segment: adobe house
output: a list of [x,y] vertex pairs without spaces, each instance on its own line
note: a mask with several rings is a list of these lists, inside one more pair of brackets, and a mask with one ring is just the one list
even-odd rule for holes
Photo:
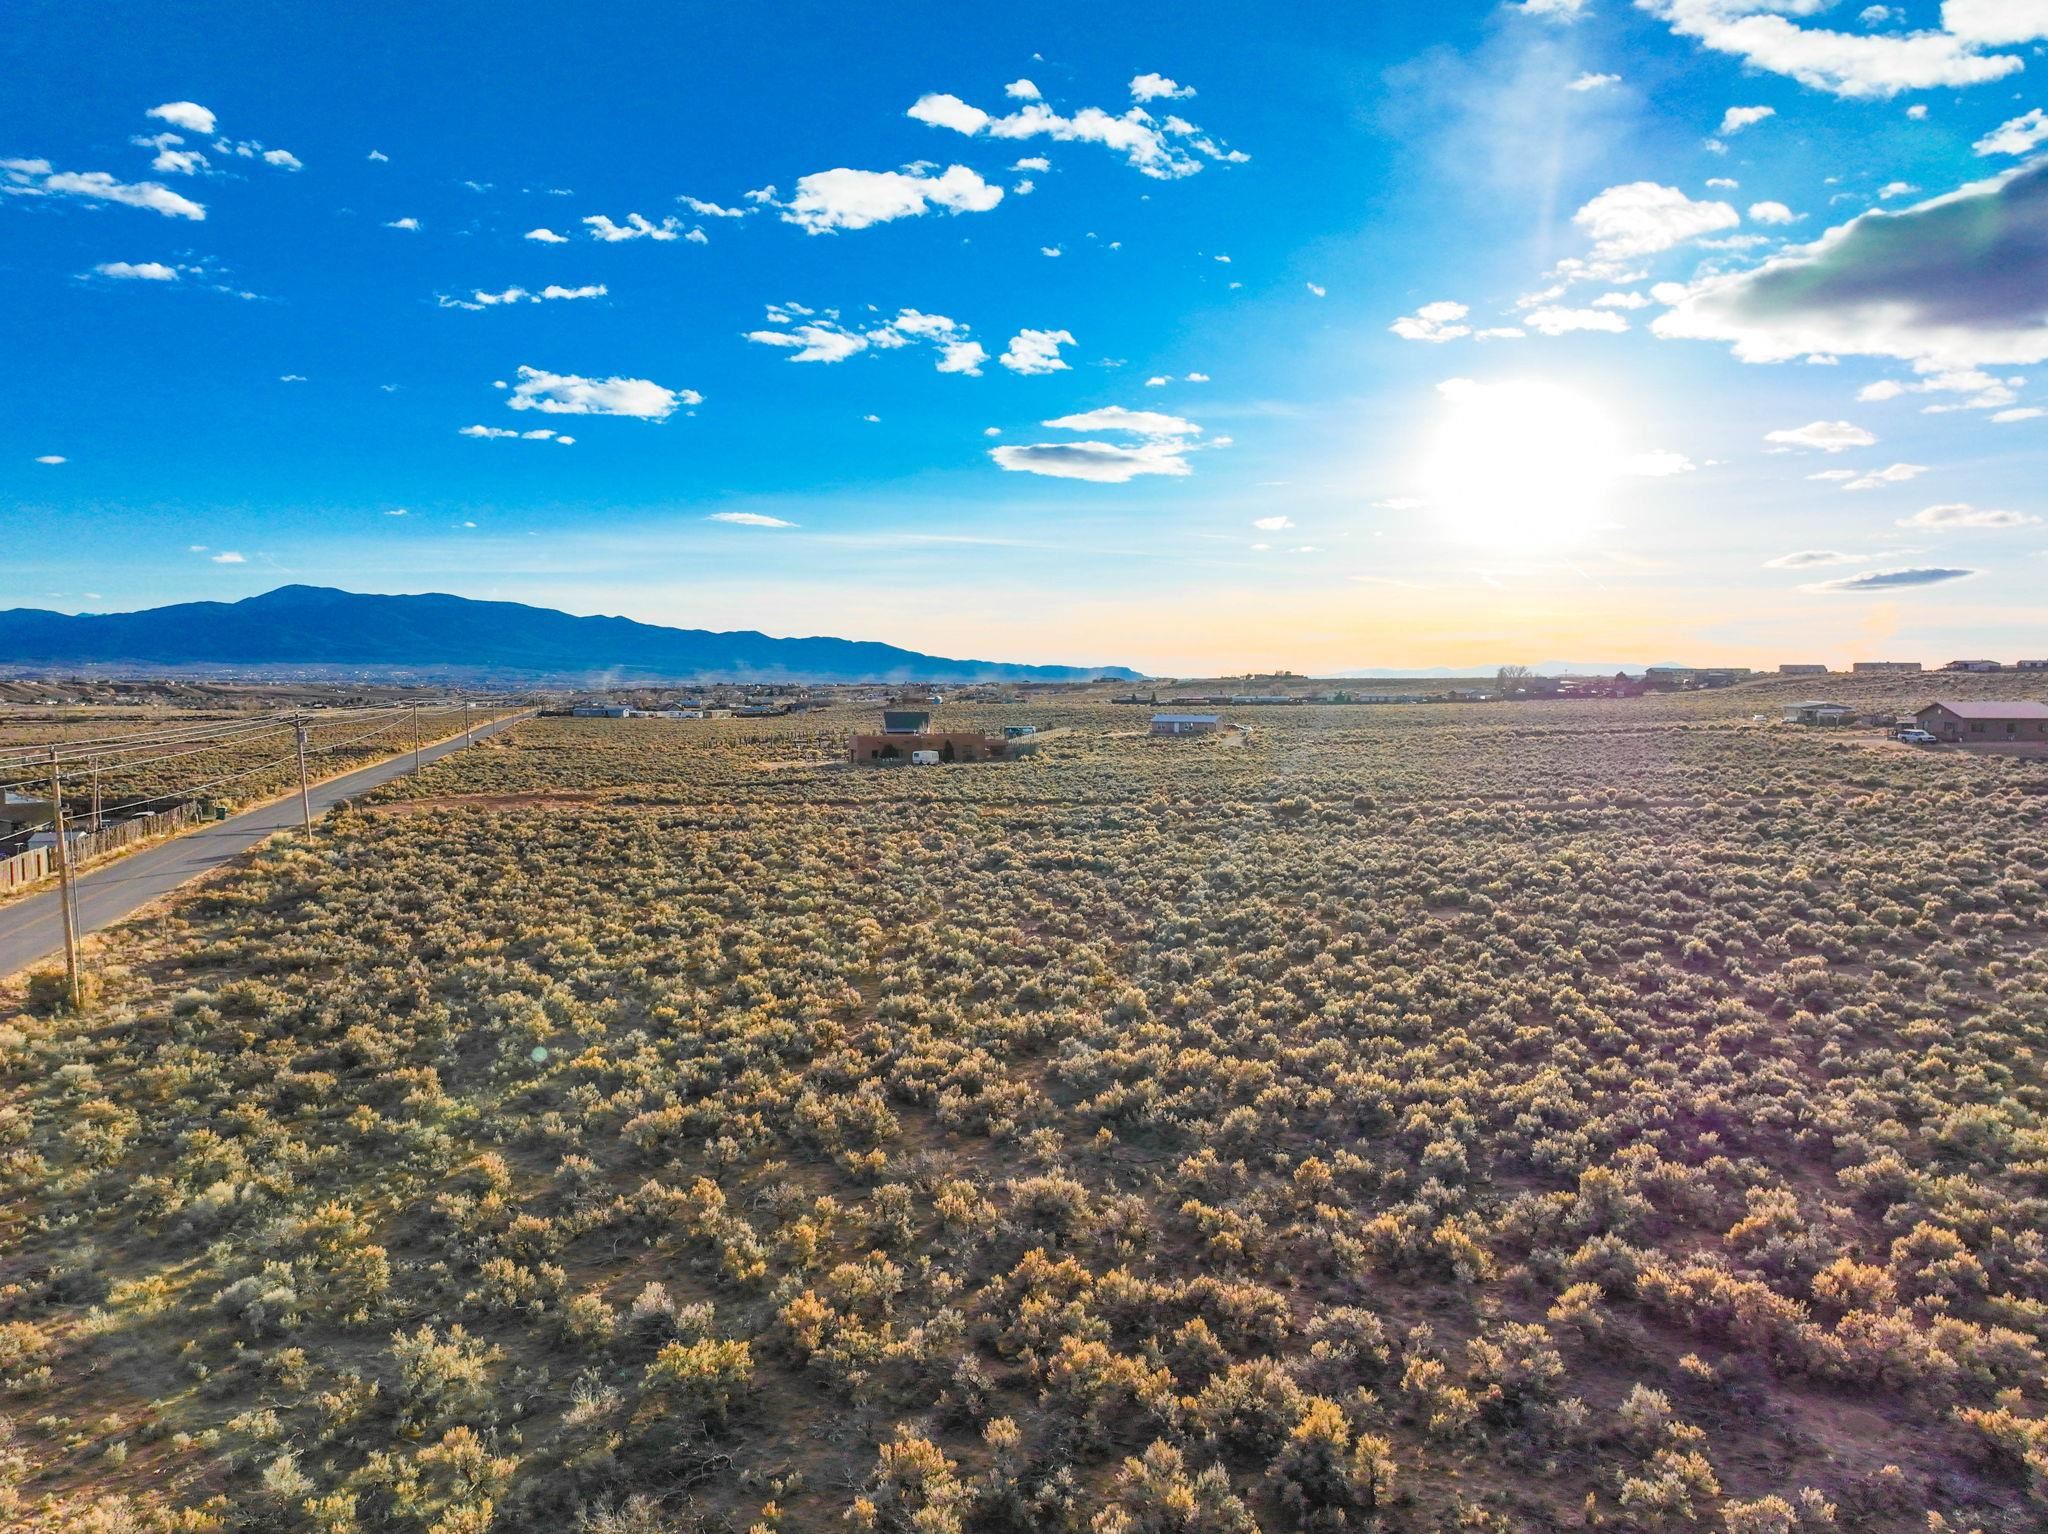
[[991,761],[1005,758],[1008,743],[1000,737],[990,737],[978,731],[925,732],[913,733],[856,734],[852,739],[849,759],[855,763],[869,765],[908,763],[914,751],[935,751],[942,763]]
[[884,710],[881,734],[856,734],[851,740],[849,760],[858,764],[881,765],[910,763],[913,751],[936,751],[941,763],[978,762],[1002,759],[1008,750],[1006,740],[976,731],[931,731],[931,714],[921,710]]
[[1938,700],[1917,711],[1915,718],[1917,725],[1941,740],[1970,745],[2014,743],[2048,744],[2048,705],[2032,701],[1988,702]]

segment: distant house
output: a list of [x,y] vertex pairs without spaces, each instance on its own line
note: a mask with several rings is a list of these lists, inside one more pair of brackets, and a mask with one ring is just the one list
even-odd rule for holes
[[1009,746],[1005,738],[975,730],[931,731],[929,712],[910,710],[884,710],[882,732],[853,735],[848,758],[856,764],[885,765],[911,763],[928,764],[993,761],[1005,758]]
[[949,731],[908,733],[856,734],[850,742],[849,759],[856,764],[878,765],[907,763],[930,752],[937,763],[996,761],[1006,757],[1008,744],[1003,738],[989,736],[977,731]]
[[1777,667],[1779,675],[1826,675],[1829,671],[1828,665],[1819,663],[1786,663]]
[[1220,715],[1209,713],[1155,713],[1151,718],[1150,733],[1156,736],[1175,736],[1213,733],[1220,728]]
[[2048,670],[2048,659],[2022,659],[2015,662],[2015,670]]
[[2009,702],[1974,702],[1939,700],[1919,710],[1914,717],[1918,726],[1944,741],[1976,745],[2008,743],[2048,743],[2048,704],[2027,701]]
[[1726,687],[1747,679],[1752,673],[1749,668],[1735,667],[1702,668],[1671,666],[1652,666],[1645,669],[1643,681],[1646,688],[1652,690],[1682,690]]
[[1918,673],[1922,671],[1922,664],[1917,661],[1858,661],[1852,663],[1852,672],[1859,674],[1886,673]]
[[1783,705],[1783,722],[1813,726],[1839,726],[1853,722],[1859,712],[1852,706],[1824,700],[1810,700]]
[[54,818],[50,801],[37,796],[19,793],[9,788],[0,795],[0,836],[12,836],[32,826],[46,824]]
[[1943,669],[1948,671],[1982,673],[1995,672],[2003,669],[2001,663],[1995,660],[1983,659],[1959,659],[1947,663]]

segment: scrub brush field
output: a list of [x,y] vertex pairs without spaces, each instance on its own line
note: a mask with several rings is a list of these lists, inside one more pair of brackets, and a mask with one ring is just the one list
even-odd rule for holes
[[1023,761],[931,769],[846,767],[850,709],[771,720],[531,720],[388,787],[92,945],[100,996],[83,1016],[30,1008],[21,978],[0,999],[0,1524],[24,1530],[666,1534],[1560,1530],[2014,1534],[2048,1520],[2047,762],[1887,750],[1780,726],[1770,684],[1727,694],[1583,703],[1241,710],[1250,738],[1148,739],[1145,710],[1085,700],[943,708],[940,729],[1057,728]]

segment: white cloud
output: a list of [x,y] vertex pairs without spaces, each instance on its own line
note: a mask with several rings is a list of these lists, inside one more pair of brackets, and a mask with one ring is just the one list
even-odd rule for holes
[[805,176],[798,180],[796,193],[780,216],[811,234],[860,229],[901,218],[919,216],[936,206],[954,213],[989,211],[1001,201],[1004,192],[967,167],[953,164],[938,176],[894,171],[860,171],[842,167]]
[[417,232],[421,227],[420,221],[415,217],[408,216],[388,222],[383,227],[411,232]]
[[1776,115],[1775,109],[1768,106],[1732,106],[1726,109],[1717,131],[1718,136],[1728,137]]
[[303,169],[303,163],[289,151],[281,149],[269,149],[262,151],[261,157],[266,163],[276,167],[297,171]]
[[1810,592],[1831,594],[1844,593],[1850,594],[1913,589],[1974,577],[1979,571],[1965,568],[1938,568],[1920,567],[1869,571],[1853,576],[1822,582],[1803,588]]
[[459,429],[459,434],[470,438],[485,439],[551,441],[559,445],[574,445],[575,438],[561,434],[549,428],[539,428],[523,431],[476,424]]
[[1005,95],[1011,99],[1028,100],[1040,100],[1041,93],[1036,84],[1027,78],[1021,78],[1011,82],[1004,87]]
[[869,343],[865,337],[853,332],[807,323],[786,331],[759,330],[746,333],[745,339],[754,343],[791,349],[788,361],[800,363],[836,363],[868,348]]
[[[1185,455],[1197,445],[1187,439],[1200,435],[1203,428],[1181,417],[1113,406],[1047,420],[1043,425],[1060,431],[1121,433],[1140,439],[1135,445],[1090,440],[1075,442],[999,446],[990,450],[990,456],[1002,469],[1102,483],[1123,483],[1143,475],[1184,476],[1192,472]],[[1228,441],[1219,437],[1213,445],[1222,446]]]
[[60,195],[142,208],[168,216],[203,222],[206,216],[204,206],[156,182],[123,183],[105,172],[56,172],[46,159],[0,159],[0,191],[25,196]]
[[1313,282],[1309,282],[1305,284],[1308,291],[1314,296],[1321,298],[1325,297],[1327,293],[1326,287]]
[[2002,379],[1977,368],[1945,368],[1923,361],[1915,365],[1922,381],[1910,384],[1890,379],[1876,381],[1858,392],[1858,400],[1885,401],[1907,394],[1961,394],[1969,397],[1958,401],[1925,405],[1922,412],[1941,414],[1970,410],[1993,410],[2012,405],[2017,399],[2014,387],[2025,384],[2023,378]]
[[1009,168],[1014,172],[1028,172],[1043,173],[1051,170],[1051,162],[1045,157],[1034,156],[1021,158]]
[[1621,473],[1638,477],[1660,478],[1695,472],[1698,466],[1685,454],[1670,450],[1654,450],[1626,457],[1620,464]]
[[1434,343],[1444,343],[1471,334],[1471,327],[1462,323],[1470,313],[1467,305],[1445,299],[1420,306],[1414,315],[1397,318],[1387,329],[1406,340]]
[[913,103],[906,114],[914,119],[934,126],[947,128],[972,137],[987,128],[992,119],[990,114],[949,93],[929,93]]
[[624,416],[653,421],[665,420],[680,406],[697,406],[704,398],[693,389],[673,390],[648,380],[619,377],[595,379],[571,375],[557,375],[522,365],[507,403],[510,408],[556,414]]
[[1177,438],[1202,434],[1201,426],[1181,417],[1153,411],[1134,411],[1118,405],[1051,419],[1041,423],[1050,428],[1080,432],[1125,432],[1150,438]]
[[1678,189],[1645,180],[1609,187],[1576,211],[1572,221],[1594,240],[1594,257],[1608,261],[1658,253],[1698,236],[1738,225],[1741,219],[1735,208],[1720,201],[1694,201]]
[[686,195],[681,195],[675,200],[700,216],[727,219],[740,219],[758,211],[758,206],[747,208],[732,208]]
[[1629,331],[1630,325],[1624,317],[1610,308],[1585,308],[1575,309],[1551,306],[1532,310],[1524,317],[1526,325],[1542,334],[1553,337],[1576,331],[1619,333]]
[[1210,376],[1200,372],[1190,372],[1184,376],[1184,381],[1190,383],[1205,383],[1211,381]]
[[1292,528],[1296,525],[1285,514],[1255,519],[1251,524],[1254,528],[1264,531],[1275,531]]
[[1574,21],[1586,12],[1588,0],[1520,0],[1519,8],[1525,13],[1561,22]]
[[366,155],[369,162],[388,163],[390,157],[379,150],[373,149]]
[[1808,16],[1822,7],[1820,0],[1637,0],[1638,5],[1665,20],[1676,34],[1692,38],[1708,49],[1736,57],[1755,68],[1789,77],[1813,88],[1846,98],[1881,99],[1912,90],[1967,86],[2001,78],[2021,70],[2023,61],[2011,55],[1985,55],[1977,50],[1991,38],[1976,32],[1959,35],[1951,31],[1925,30],[1895,35],[1862,35],[1800,25],[1777,10]]
[[239,564],[246,563],[246,558],[242,553],[234,551],[224,551],[211,556],[212,562],[224,564]]
[[2008,424],[2039,418],[2048,414],[2048,410],[2040,407],[2020,407],[1996,412],[1989,417],[1993,423]]
[[906,114],[914,119],[966,135],[1014,140],[1045,136],[1058,141],[1096,142],[1123,156],[1127,163],[1151,178],[1172,179],[1197,174],[1205,160],[1229,163],[1244,163],[1250,156],[1227,148],[1178,115],[1157,118],[1140,105],[1118,115],[1091,106],[1065,117],[1037,100],[999,118],[949,93],[929,93],[915,101]]
[[2009,120],[1975,141],[1972,147],[1977,155],[2018,155],[2027,154],[2048,140],[2048,113],[2037,107],[2022,115]]
[[471,298],[466,300],[443,295],[438,298],[439,307],[476,311],[487,308],[522,303],[592,299],[608,296],[608,287],[602,283],[571,288],[551,284],[537,293],[516,286],[496,293],[474,290]]
[[1761,201],[1749,205],[1748,216],[1753,222],[1770,225],[1787,225],[1798,221],[1803,215],[1795,213],[1785,203],[1774,201]]
[[1812,354],[1893,356],[1946,369],[2048,361],[2048,333],[2041,296],[2048,288],[2048,165],[2037,162],[1896,212],[1872,210],[1756,268],[1658,295],[1673,306],[1653,327],[1659,336],[1728,341],[1742,361],[1769,362]]
[[1593,301],[1594,307],[1633,310],[1647,307],[1652,301],[1641,293],[1622,291],[1615,291],[1601,295]]
[[1867,430],[1844,421],[1815,421],[1801,427],[1775,430],[1764,435],[1767,442],[1817,449],[1831,453],[1874,444],[1877,438]]
[[1026,329],[1019,330],[998,359],[1005,368],[1022,375],[1035,375],[1065,370],[1070,366],[1060,355],[1060,346],[1074,344],[1074,337],[1066,330]]
[[988,357],[986,349],[978,342],[967,339],[950,339],[941,342],[941,358],[935,369],[939,372],[979,376]]
[[176,269],[159,262],[132,263],[123,261],[102,262],[92,268],[93,274],[112,279],[163,282],[176,281],[179,275]]
[[1618,74],[1586,72],[1579,75],[1566,86],[1567,90],[1581,93],[1604,89],[1620,83],[1621,78]]
[[149,109],[146,115],[194,133],[205,135],[214,133],[217,119],[213,112],[199,104],[188,101],[173,101]]
[[1171,79],[1157,73],[1148,73],[1134,77],[1129,84],[1130,93],[1135,100],[1146,101],[1157,99],[1183,99],[1193,97],[1196,93],[1194,88],[1182,86]]
[[1764,562],[1764,568],[1798,569],[1857,563],[1863,562],[1873,556],[1832,550],[1800,550],[1773,558]]
[[393,517],[404,517],[410,514],[408,509],[401,507],[387,510],[384,514]]
[[64,455],[51,454],[38,456],[34,461],[41,465],[52,466],[61,465],[69,461]]
[[587,216],[581,220],[590,230],[593,238],[610,243],[646,238],[659,242],[673,241],[683,237],[685,226],[677,219],[669,215],[657,223],[636,212],[630,212],[623,225],[615,222],[607,215]]
[[1846,491],[1863,491],[1880,489],[1892,484],[1909,482],[1928,471],[1928,466],[1908,463],[1896,463],[1886,468],[1851,477],[1841,487]]
[[560,244],[569,243],[568,238],[546,227],[538,227],[526,232],[523,238],[530,241],[549,244]]
[[792,528],[800,525],[783,519],[763,514],[747,512],[721,512],[708,515],[705,520],[735,525],[764,528]]
[[2040,517],[2007,510],[1977,508],[1967,503],[1949,503],[1928,507],[1897,522],[1900,527],[1952,529],[2004,529],[2033,524],[2040,521]]
[[1902,181],[1892,181],[1883,186],[1877,194],[1880,200],[1891,200],[1916,193],[1920,190],[1916,185]]
[[1987,46],[2013,45],[2048,38],[2048,10],[2037,0],[1943,0],[1942,21],[1947,31],[1970,42]]
[[1184,476],[1192,472],[1179,442],[1149,442],[1131,446],[1093,441],[1067,443],[1003,445],[990,450],[990,456],[1002,469],[1103,483],[1123,483],[1143,475]]
[[835,363],[870,349],[893,350],[925,342],[937,347],[939,354],[935,367],[938,372],[979,376],[988,355],[983,345],[971,339],[968,327],[948,317],[905,308],[893,317],[859,330],[843,323],[835,309],[821,314],[799,304],[770,305],[766,318],[777,328],[746,332],[747,341],[791,350],[790,362]]
[[161,132],[156,134],[131,137],[130,142],[138,147],[156,150],[150,168],[159,172],[170,174],[195,175],[206,169],[210,163],[203,152],[180,148],[186,141],[183,135],[171,132]]

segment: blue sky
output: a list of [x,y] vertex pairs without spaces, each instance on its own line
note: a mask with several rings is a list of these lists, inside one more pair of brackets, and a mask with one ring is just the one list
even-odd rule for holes
[[686,625],[881,639],[940,653],[1204,671],[1284,664],[1305,671],[1559,658],[1752,662],[2046,649],[2048,258],[2048,0],[1859,7],[1806,0],[1547,0],[1451,6],[600,7],[212,6],[182,13],[18,4],[0,41],[0,304],[0,493],[17,529],[4,603],[94,611],[249,595],[287,581],[497,597]]

